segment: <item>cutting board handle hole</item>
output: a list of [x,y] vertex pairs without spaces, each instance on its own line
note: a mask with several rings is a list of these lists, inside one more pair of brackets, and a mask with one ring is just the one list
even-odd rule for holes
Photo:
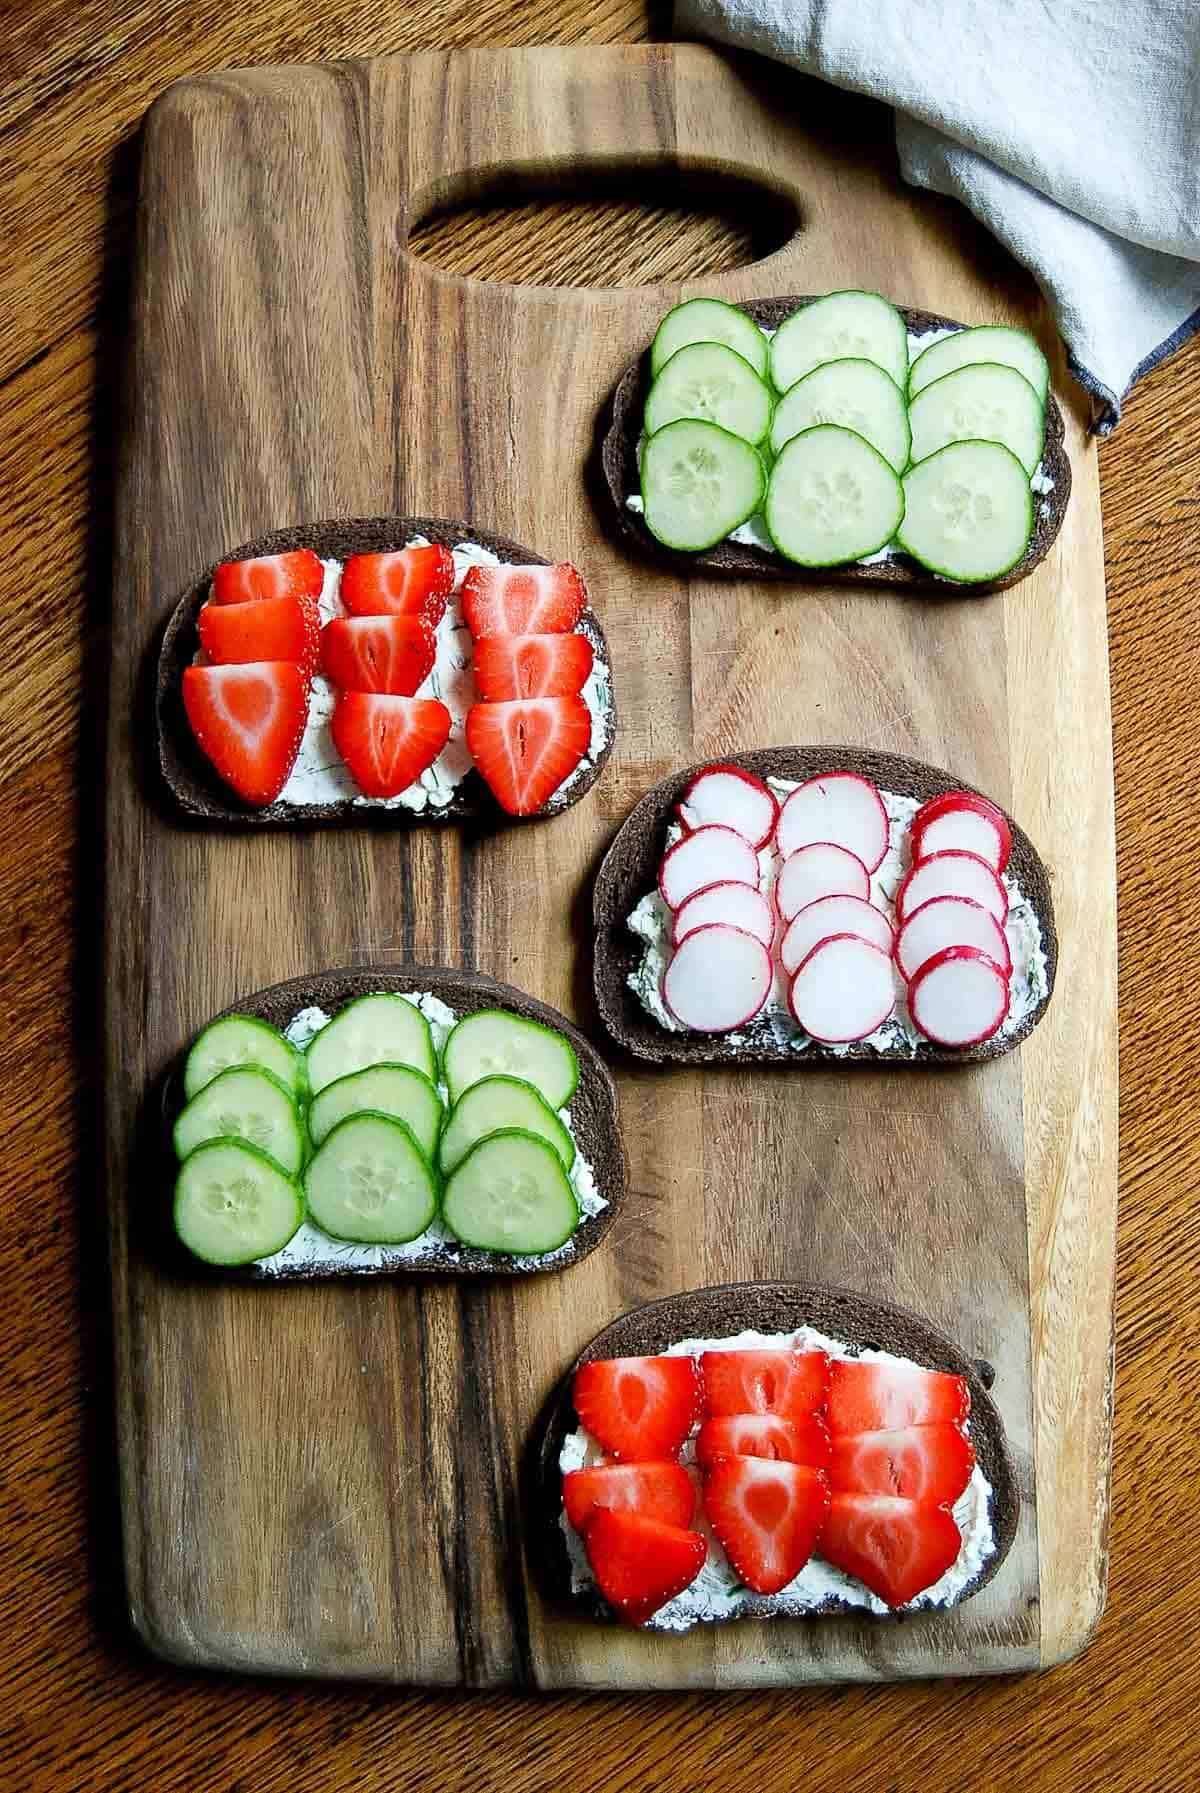
[[761,261],[790,244],[803,226],[796,195],[750,174],[665,157],[660,161],[565,163],[464,175],[437,185],[420,196],[407,242],[408,253],[457,277],[519,285],[588,288],[638,286],[717,276]]

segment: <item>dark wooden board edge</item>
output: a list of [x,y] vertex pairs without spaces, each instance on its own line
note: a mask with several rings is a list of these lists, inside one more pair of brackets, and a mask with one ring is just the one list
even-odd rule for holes
[[963,1375],[972,1396],[969,1431],[979,1465],[992,1488],[990,1512],[996,1549],[956,1597],[945,1606],[879,1614],[832,1597],[816,1609],[792,1606],[778,1598],[751,1597],[745,1612],[699,1623],[736,1623],[740,1618],[814,1619],[835,1615],[890,1621],[935,1618],[978,1592],[998,1573],[1015,1539],[1021,1495],[1000,1412],[988,1391],[994,1378],[990,1363],[969,1358],[955,1343],[910,1309],[852,1291],[820,1284],[746,1282],[681,1292],[633,1309],[608,1325],[590,1341],[553,1391],[540,1416],[528,1448],[524,1494],[527,1563],[536,1586],[549,1604],[594,1621],[620,1622],[597,1590],[572,1591],[570,1561],[560,1522],[562,1511],[560,1453],[566,1436],[578,1427],[571,1396],[574,1375],[581,1365],[604,1357],[654,1355],[686,1337],[718,1337],[752,1329],[768,1333],[791,1331],[806,1323],[852,1347],[889,1350],[931,1368]]
[[[573,1129],[580,1151],[589,1160],[608,1206],[595,1216],[584,1215],[567,1248],[551,1262],[531,1262],[461,1246],[454,1262],[437,1252],[393,1266],[372,1268],[326,1266],[265,1272],[255,1266],[210,1272],[175,1242],[174,1256],[186,1259],[189,1273],[268,1284],[381,1277],[513,1277],[565,1271],[597,1249],[616,1219],[628,1193],[628,1167],[620,1125],[617,1084],[596,1049],[562,1014],[519,990],[481,973],[444,967],[388,965],[338,968],[298,977],[246,995],[212,1017],[241,1013],[258,1017],[282,1031],[302,1008],[318,1005],[332,1016],[358,997],[376,992],[429,991],[461,1014],[499,1007],[552,1028],[567,1037],[579,1060],[580,1080],[570,1105]],[[182,1071],[188,1047],[183,1048],[161,1083],[161,1099],[148,1105],[160,1139],[160,1160],[174,1163],[169,1130],[182,1105]]]
[[[957,582],[928,571],[909,557],[873,564],[809,569],[751,545],[723,541],[708,551],[692,554],[670,549],[654,537],[640,515],[627,509],[625,497],[641,489],[636,450],[650,381],[649,349],[623,373],[608,404],[608,424],[599,447],[605,517],[630,545],[688,576],[696,571],[748,578],[782,580],[804,585],[859,585],[968,596],[1003,590],[1026,577],[1045,557],[1061,528],[1071,490],[1071,466],[1065,449],[1063,416],[1052,391],[1047,394],[1042,470],[1054,481],[1046,516],[1035,492],[1035,528],[1024,555],[1008,573],[992,581]],[[737,306],[762,326],[776,327],[816,295],[745,302]],[[927,311],[898,307],[911,333],[921,335],[946,327],[965,328],[956,321]]]
[[[583,611],[578,628],[591,641],[597,660],[608,669],[611,704],[606,744],[563,795],[556,794],[532,817],[513,817],[503,810],[480,775],[472,769],[447,805],[418,812],[344,800],[331,804],[295,805],[276,802],[259,809],[244,803],[224,785],[194,741],[183,707],[180,682],[197,646],[196,619],[210,589],[215,563],[175,599],[155,651],[154,722],[159,770],[176,807],[197,822],[233,827],[298,829],[330,825],[405,827],[467,822],[493,829],[553,817],[575,804],[596,782],[615,741],[617,717],[608,644],[592,606]],[[381,517],[320,521],[281,529],[229,550],[222,560],[248,558],[309,546],[323,558],[346,559],[351,553],[390,552],[418,533],[449,548],[472,540],[510,563],[546,566],[547,560],[521,544],[465,522],[422,517]]]
[[657,1063],[784,1064],[798,1069],[853,1064],[898,1066],[961,1065],[992,1060],[1017,1047],[1039,1021],[1053,995],[1058,949],[1049,874],[1033,843],[1011,816],[1012,848],[1009,866],[1037,914],[1047,960],[1047,994],[1011,1033],[959,1051],[922,1041],[914,1055],[897,1049],[883,1051],[857,1043],[838,1051],[814,1044],[799,1054],[781,1043],[748,1041],[733,1052],[720,1036],[669,1033],[657,1025],[625,982],[642,957],[642,948],[625,924],[627,916],[646,893],[656,887],[665,830],[689,781],[708,763],[737,765],[763,779],[771,776],[799,781],[838,769],[857,772],[888,792],[926,800],[945,790],[975,791],[975,787],[941,769],[901,756],[849,746],[814,747],[792,746],[722,756],[684,769],[658,784],[636,805],[615,836],[601,864],[593,890],[594,986],[599,1012],[613,1040],[638,1057]]

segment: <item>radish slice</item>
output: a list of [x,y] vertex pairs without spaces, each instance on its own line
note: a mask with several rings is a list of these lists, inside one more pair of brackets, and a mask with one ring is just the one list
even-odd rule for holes
[[887,853],[890,822],[876,786],[855,773],[835,772],[806,781],[790,794],[782,808],[776,830],[777,846],[785,858],[804,846],[819,842],[837,843],[856,855],[870,872],[875,871]]
[[950,946],[968,946],[976,948],[998,964],[1008,977],[1011,973],[1011,955],[1006,935],[994,915],[980,904],[968,898],[956,896],[944,896],[931,899],[909,914],[902,927],[896,945],[896,960],[904,977],[910,982],[928,961]]
[[942,851],[968,851],[985,860],[999,873],[1004,856],[1002,839],[994,821],[989,817],[972,808],[946,808],[918,828],[914,827],[911,834],[912,861],[918,862]]
[[674,916],[672,939],[677,948],[687,936],[703,926],[715,924],[729,925],[753,935],[769,950],[774,938],[775,919],[768,901],[761,892],[749,885],[724,880],[697,892],[686,900]]
[[814,1039],[826,1043],[846,1043],[867,1037],[886,1021],[895,1007],[895,983],[891,956],[872,943],[854,935],[840,934],[818,942],[798,968],[789,988],[789,1007],[799,1027]]
[[757,849],[765,845],[774,831],[779,812],[779,804],[770,789],[759,779],[737,767],[716,764],[700,772],[689,784],[678,806],[679,817],[687,829],[694,830],[706,824],[719,824],[733,828]]
[[1008,899],[1006,890],[992,867],[976,855],[959,849],[939,853],[922,860],[910,870],[898,889],[895,901],[896,918],[902,923],[920,906],[935,897],[948,895],[963,896],[981,904],[1002,924],[1007,917]]
[[684,836],[665,855],[660,869],[659,886],[662,896],[671,909],[678,910],[689,896],[715,883],[731,881],[758,887],[759,869],[756,851],[741,834],[724,825],[705,825]]
[[776,903],[783,921],[790,922],[801,909],[823,897],[831,895],[850,895],[870,900],[870,876],[861,859],[847,849],[830,842],[816,842],[799,849],[783,862],[776,884]]
[[[1000,843],[1000,857],[996,869],[1001,873],[1005,870],[1011,853],[1012,843],[1011,827],[1004,813],[986,797],[974,792],[953,791],[943,793],[923,804],[914,817],[911,825],[913,844],[928,823],[949,811],[968,809],[993,822]],[[914,852],[914,858],[928,856]]]
[[663,998],[669,1010],[684,1028],[706,1033],[722,1033],[749,1021],[759,1014],[770,992],[773,976],[769,953],[760,940],[734,927],[710,923],[688,936],[674,953],[663,980]]
[[1009,980],[1000,966],[974,947],[956,945],[944,949],[922,967],[909,988],[909,1007],[915,1026],[932,1041],[945,1046],[962,1047],[978,1044],[995,1034],[1007,1015],[1009,1004]]
[[793,974],[816,945],[823,940],[837,935],[848,934],[867,940],[891,957],[895,943],[894,933],[886,917],[870,903],[856,896],[833,895],[817,900],[800,911],[790,923],[780,948],[780,959],[786,973]]

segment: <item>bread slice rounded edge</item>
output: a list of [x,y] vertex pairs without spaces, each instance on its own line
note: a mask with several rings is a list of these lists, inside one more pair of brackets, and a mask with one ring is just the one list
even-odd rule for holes
[[[483,1009],[501,1008],[554,1029],[569,1041],[579,1059],[579,1083],[570,1105],[572,1129],[580,1151],[593,1167],[597,1186],[609,1205],[593,1216],[583,1215],[575,1235],[552,1261],[536,1262],[460,1245],[452,1262],[441,1249],[385,1267],[360,1268],[332,1263],[267,1271],[255,1265],[216,1274],[267,1283],[382,1277],[510,1277],[559,1272],[582,1260],[600,1245],[619,1214],[628,1192],[628,1171],[615,1081],[595,1047],[560,1012],[521,991],[484,974],[440,966],[391,964],[332,969],[287,980],[243,996],[209,1020],[232,1014],[252,1015],[283,1031],[301,1009],[318,1005],[332,1016],[358,997],[379,992],[430,992],[460,1016]],[[157,1121],[166,1150],[170,1152],[170,1128],[183,1103],[182,1072],[187,1050],[185,1045],[163,1082]],[[203,1273],[203,1267],[187,1259],[189,1269]]]
[[885,1349],[929,1367],[962,1375],[970,1387],[971,1411],[968,1430],[980,1467],[991,1486],[990,1514],[995,1550],[953,1599],[940,1606],[880,1614],[833,1596],[814,1608],[774,1597],[750,1596],[743,1612],[694,1621],[696,1625],[732,1623],[742,1618],[820,1618],[838,1615],[875,1620],[935,1617],[974,1595],[998,1573],[1016,1536],[1022,1492],[998,1407],[988,1391],[994,1373],[986,1361],[972,1359],[946,1335],[912,1311],[888,1301],[830,1285],[784,1282],[746,1282],[686,1291],[637,1307],[609,1324],[590,1341],[556,1387],[540,1417],[528,1449],[524,1493],[526,1557],[532,1578],[549,1604],[590,1620],[619,1622],[596,1588],[572,1589],[570,1561],[560,1520],[563,1509],[559,1457],[566,1436],[578,1427],[570,1392],[578,1367],[599,1358],[658,1354],[687,1337],[717,1338],[752,1329],[767,1333],[791,1331],[806,1323],[853,1348]]
[[667,1032],[646,1011],[625,980],[641,959],[643,948],[626,926],[627,917],[646,893],[656,888],[665,830],[688,783],[706,764],[732,764],[759,776],[799,781],[836,770],[855,771],[886,791],[925,800],[949,789],[986,795],[945,770],[906,757],[849,746],[789,746],[716,756],[669,776],[641,799],[619,829],[602,861],[593,890],[594,986],[599,1013],[612,1039],[639,1058],[655,1063],[778,1064],[798,1068],[864,1064],[920,1067],[980,1063],[1003,1055],[1018,1045],[1040,1020],[1054,991],[1058,950],[1049,874],[1033,843],[1011,816],[1012,848],[1009,866],[1038,917],[1047,964],[1047,993],[1012,1032],[960,1050],[923,1041],[914,1053],[900,1048],[881,1050],[859,1042],[837,1050],[814,1043],[800,1052],[776,1041],[747,1041],[734,1049],[723,1036]]
[[[816,569],[802,567],[777,553],[726,540],[709,550],[694,554],[668,548],[653,536],[640,514],[629,510],[625,498],[641,489],[636,453],[650,380],[649,349],[621,375],[609,402],[609,420],[599,448],[607,515],[627,543],[684,574],[694,571],[816,585],[865,585],[969,596],[1002,590],[1020,581],[1042,561],[1059,533],[1070,496],[1072,480],[1062,412],[1051,390],[1047,395],[1042,470],[1055,483],[1049,495],[1034,494],[1035,522],[1033,534],[1022,558],[1005,574],[994,580],[957,582],[927,570],[910,558]],[[792,295],[773,299],[739,302],[737,306],[761,325],[774,328],[817,296]],[[922,310],[898,307],[909,331],[918,337],[939,330],[968,328],[955,320]]]
[[[332,803],[247,805],[223,783],[194,740],[182,703],[181,678],[197,647],[196,621],[211,586],[215,562],[174,601],[158,647],[154,697],[154,716],[159,770],[174,801],[188,816],[209,823],[240,827],[293,828],[343,824],[398,827],[472,821],[494,828],[552,817],[575,804],[593,786],[610,754],[618,724],[607,639],[592,607],[585,607],[577,627],[591,642],[597,661],[608,670],[610,698],[606,741],[594,760],[588,757],[569,788],[555,794],[531,817],[514,817],[502,809],[478,772],[472,768],[445,806],[416,811],[346,798]],[[514,565],[547,565],[547,559],[514,541],[459,521],[421,517],[379,517],[347,520],[327,520],[280,529],[229,551],[221,560],[244,559],[309,547],[323,558],[347,559],[351,554],[393,551],[418,534],[449,548],[473,541]]]

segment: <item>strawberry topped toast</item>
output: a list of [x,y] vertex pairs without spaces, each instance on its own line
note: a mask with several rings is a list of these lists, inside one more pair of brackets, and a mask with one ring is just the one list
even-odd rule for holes
[[591,787],[611,746],[615,725],[607,647],[578,571],[567,564],[548,565],[517,544],[459,525],[417,518],[319,524],[281,533],[238,550],[181,600],[166,631],[160,657],[158,698],[160,762],[173,794],[189,813],[223,821],[287,823],[364,819],[382,813],[426,820],[540,816],[558,813]]
[[852,1611],[874,1616],[952,1606],[978,1590],[998,1570],[1016,1529],[1018,1497],[999,1415],[976,1366],[913,1314],[847,1292],[785,1284],[745,1284],[675,1296],[627,1315],[594,1340],[557,1396],[540,1448],[542,1518],[551,1533],[552,1588],[595,1615],[668,1632],[748,1616],[796,1617]]

